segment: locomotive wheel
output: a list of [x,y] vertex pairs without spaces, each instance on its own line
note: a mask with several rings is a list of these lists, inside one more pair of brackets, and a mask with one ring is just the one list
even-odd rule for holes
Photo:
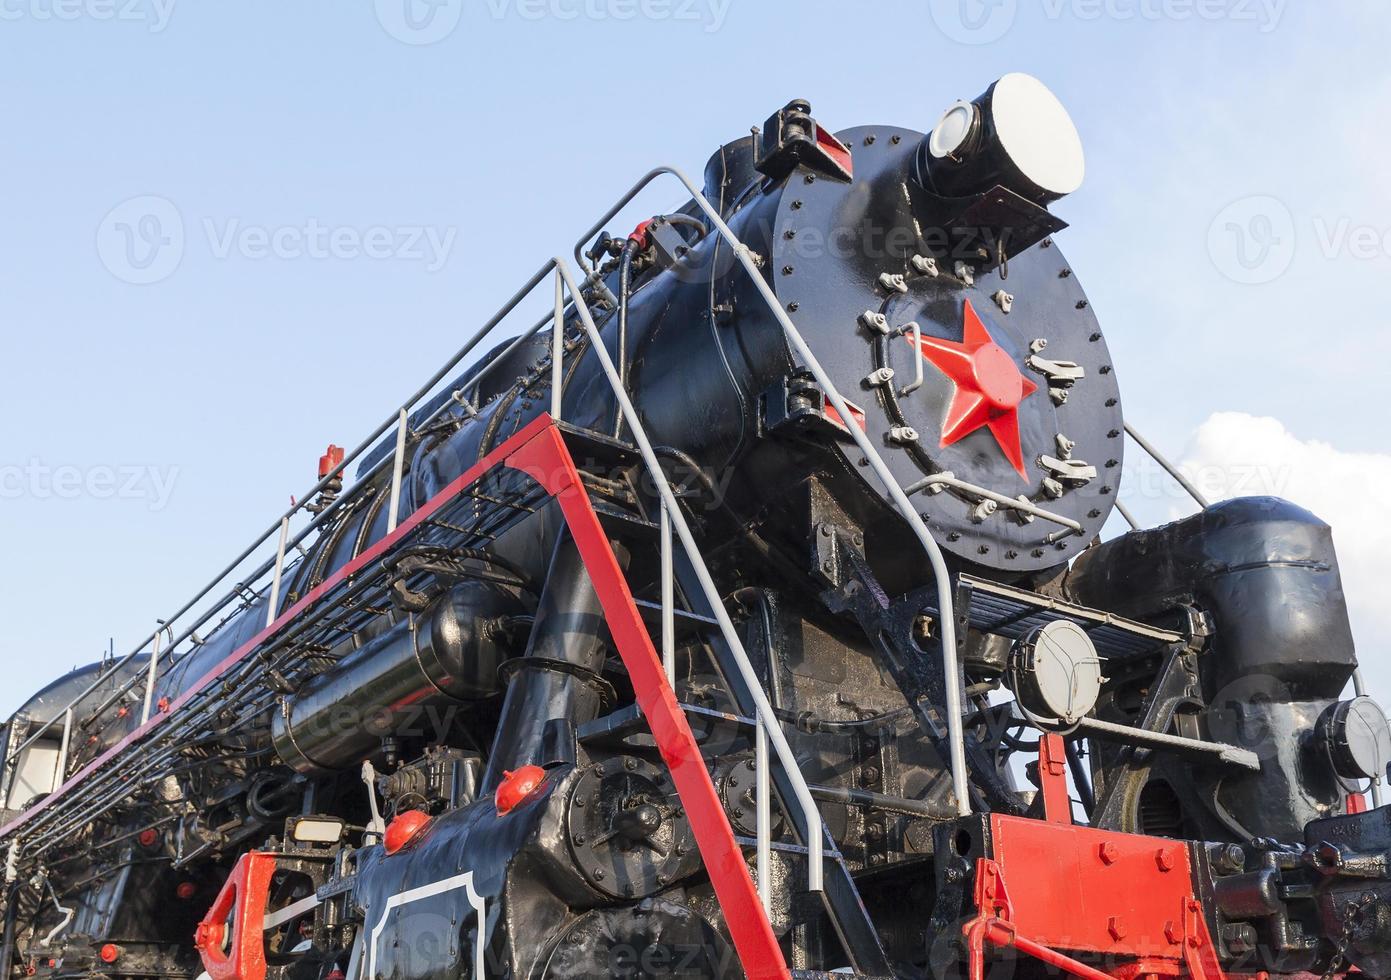
[[656,900],[647,900],[636,906],[590,911],[573,922],[560,936],[533,975],[538,980],[556,980],[605,976],[633,980],[637,978],[722,978],[742,975],[732,948],[708,921],[686,907]]

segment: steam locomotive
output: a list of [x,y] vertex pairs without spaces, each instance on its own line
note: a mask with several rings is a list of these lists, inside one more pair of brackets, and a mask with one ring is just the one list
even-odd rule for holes
[[30,699],[3,730],[3,935],[0,977],[209,977],[213,980],[412,980],[642,976],[1105,977],[1391,974],[1391,809],[1370,808],[1391,763],[1391,728],[1361,686],[1330,528],[1296,505],[1270,498],[1232,499],[1167,526],[1100,538],[1116,507],[1127,429],[1107,340],[1056,238],[1067,225],[1048,209],[1082,184],[1083,148],[1065,109],[1036,78],[1014,73],[947,109],[929,133],[876,124],[831,133],[797,100],[713,154],[688,202],[633,229],[595,227],[557,274],[556,312],[450,375],[351,458],[330,446],[313,492],[281,523],[277,554],[125,657],[73,671]]

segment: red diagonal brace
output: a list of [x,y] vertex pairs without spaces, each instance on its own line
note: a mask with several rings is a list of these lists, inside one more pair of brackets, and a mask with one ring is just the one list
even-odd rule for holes
[[553,425],[541,431],[509,456],[506,464],[531,476],[558,502],[600,600],[611,635],[628,672],[640,706],[676,785],[745,973],[752,980],[790,977],[789,971],[696,740],[673,691],[605,531],[584,490],[576,468],[558,429]]
[[226,881],[217,899],[196,930],[195,943],[205,969],[212,980],[265,980],[267,969],[265,950],[264,922],[271,880],[276,868],[276,854],[254,851],[243,854]]

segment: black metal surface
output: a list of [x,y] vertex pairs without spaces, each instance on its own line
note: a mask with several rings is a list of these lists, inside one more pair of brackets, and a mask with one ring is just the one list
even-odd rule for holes
[[[482,785],[485,792],[495,790],[506,772],[549,760],[545,748],[557,725],[567,727],[572,741],[575,728],[600,714],[601,688],[577,673],[545,669],[517,672],[509,684]],[[605,654],[603,613],[597,596],[572,537],[566,532],[557,541],[545,588],[541,596],[525,656],[566,663],[596,678]]]
[[[1338,818],[1371,751],[1338,728],[1341,692],[1356,663],[1328,528],[1294,506],[1267,500],[1222,503],[1191,520],[1092,547],[1113,506],[1125,441],[1116,376],[1097,319],[1053,236],[1066,225],[989,152],[960,172],[924,172],[916,130],[861,126],[830,140],[803,103],[791,103],[754,136],[725,144],[707,165],[705,188],[878,446],[948,556],[962,670],[945,674],[936,586],[919,550],[837,418],[730,250],[689,202],[633,237],[620,227],[590,250],[605,286],[586,286],[601,330],[816,802],[826,850],[824,895],[806,892],[808,851],[791,768],[774,759],[768,919],[793,974],[920,977],[957,968],[972,860],[988,852],[989,813],[1038,814],[1011,774],[1037,745],[997,697],[1019,638],[1059,618],[1083,627],[1106,665],[1097,717],[1161,733],[1253,746],[1263,753],[1261,773],[1241,776],[1177,749],[1114,746],[1073,732],[1068,758],[1095,827],[1203,840],[1194,880],[1227,969],[1319,970],[1353,962],[1373,976],[1391,976],[1391,841],[1384,814]],[[738,976],[728,925],[622,661],[615,655],[590,577],[547,494],[519,471],[497,470],[463,489],[380,559],[332,587],[139,743],[30,822],[11,895],[0,976],[194,976],[199,968],[186,936],[242,853],[264,847],[281,864],[273,905],[301,895],[305,867],[323,903],[275,933],[269,980],[339,980],[368,942],[380,980],[442,980],[471,975],[475,950],[486,951],[489,975],[539,979],[605,975]],[[572,306],[563,328],[562,434],[655,642],[662,622],[657,509],[652,487]],[[550,336],[500,345],[410,416],[399,513],[403,520],[551,406]],[[673,685],[749,865],[755,848],[753,693],[685,556],[677,553]],[[944,421],[963,384],[860,316],[868,311],[941,342],[963,340],[967,301],[1008,362],[1038,389],[1018,403],[1023,476],[988,428],[944,441]],[[278,616],[387,535],[390,468],[343,492],[336,516],[285,571]],[[153,707],[160,712],[265,629],[268,597],[249,590],[226,621],[160,666]],[[137,657],[83,706],[73,732],[70,771],[87,763],[138,725],[145,661]],[[962,692],[973,818],[954,820],[946,710],[948,690]],[[40,692],[6,731],[11,749],[96,675],[89,667]],[[342,822],[340,840],[312,855],[282,831],[293,814],[326,814]],[[372,823],[378,805],[389,820],[416,809],[433,818],[421,837],[388,856]],[[543,786],[506,816],[492,799],[506,772],[544,766]],[[1081,529],[983,502],[971,486],[1029,501]],[[36,941],[60,923],[55,895],[79,910],[50,958]],[[129,946],[124,966],[98,967],[95,952],[109,939]],[[948,473],[968,485],[927,492],[921,481]],[[440,723],[407,732],[407,721],[438,707]],[[364,474],[394,451],[389,438],[366,457]],[[865,380],[890,367],[892,384]]]
[[1067,591],[1079,600],[1129,615],[1154,617],[1194,603],[1213,619],[1215,633],[1201,662],[1203,705],[1186,719],[1194,732],[1257,751],[1264,761],[1260,773],[1226,774],[1221,778],[1187,767],[1174,769],[1166,778],[1181,791],[1200,785],[1204,803],[1187,805],[1192,829],[1211,837],[1298,837],[1306,823],[1339,807],[1346,792],[1327,753],[1314,739],[1318,720],[1341,695],[1357,663],[1330,528],[1305,510],[1275,498],[1244,498],[1212,506],[1196,516],[1152,531],[1132,532],[1082,555],[1067,578]]
[[427,730],[427,710],[486,699],[498,692],[498,669],[508,654],[501,623],[505,617],[520,615],[525,609],[518,597],[489,582],[465,582],[450,590],[423,613],[406,612],[403,621],[373,639],[281,701],[272,721],[272,743],[282,761],[301,772],[349,768],[375,753],[383,738],[403,735],[444,737],[446,717],[436,713],[434,733]]

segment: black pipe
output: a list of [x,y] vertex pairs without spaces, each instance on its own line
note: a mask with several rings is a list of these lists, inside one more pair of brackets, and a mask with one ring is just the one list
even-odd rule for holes
[[[629,299],[631,290],[631,276],[633,260],[640,246],[639,242],[630,238],[625,244],[620,255],[619,268],[619,289],[618,296],[616,352],[617,370],[621,386],[625,392],[628,386],[627,328]],[[615,399],[615,408],[614,437],[619,438],[622,432],[623,422],[622,410]]]
[[1089,773],[1083,763],[1077,741],[1073,739],[1065,739],[1065,753],[1079,799],[1089,818],[1095,807],[1095,798]]
[[955,809],[945,804],[936,805],[923,801],[892,796],[866,790],[844,787],[820,785],[812,785],[808,787],[811,794],[816,799],[920,818],[939,820],[953,819],[957,815]]
[[17,907],[19,896],[20,884],[16,882],[10,885],[6,899],[3,935],[3,946],[0,950],[0,980],[9,980],[12,972],[16,939]]
[[[481,785],[485,793],[494,791],[505,773],[529,765],[543,765],[560,761],[552,733],[556,724],[581,725],[598,716],[603,702],[603,685],[595,682],[605,661],[604,618],[597,594],[572,536],[564,529],[556,543],[525,655],[541,662],[537,669],[513,671],[497,727],[497,733]],[[572,669],[561,671],[545,665],[563,663]],[[620,562],[626,562],[626,554],[616,548]]]

